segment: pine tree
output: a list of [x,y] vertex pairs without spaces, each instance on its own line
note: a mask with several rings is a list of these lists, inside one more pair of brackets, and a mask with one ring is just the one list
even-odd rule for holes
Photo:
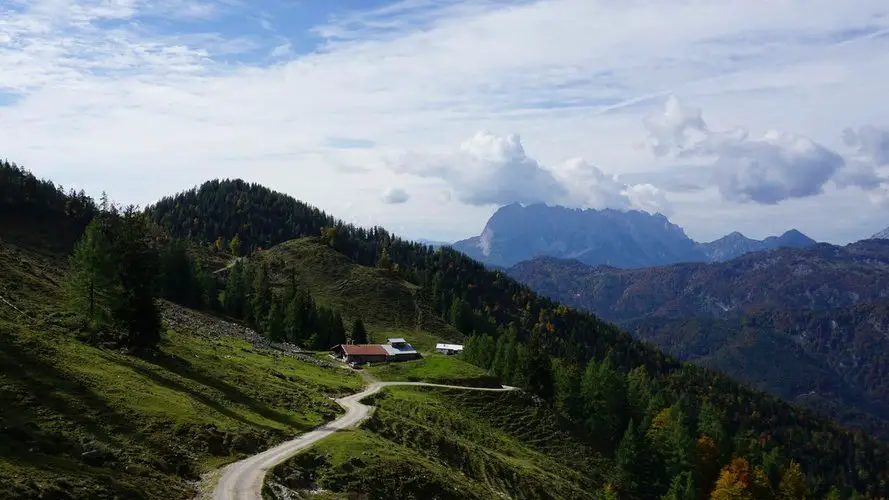
[[635,427],[634,422],[631,420],[617,448],[615,455],[615,463],[618,473],[618,482],[623,492],[630,495],[634,495],[638,487],[638,477],[639,473],[642,469],[642,465],[643,442]]
[[585,370],[581,384],[584,406],[587,417],[587,428],[590,435],[595,436],[601,445],[611,449],[616,443],[614,441],[624,428],[628,419],[627,390],[625,377],[613,369],[610,355],[601,363],[590,361]]
[[335,345],[344,344],[347,342],[346,331],[342,315],[337,311],[332,314],[330,336],[328,340],[328,345],[322,348],[326,350]]
[[286,335],[284,325],[285,317],[284,308],[280,300],[273,300],[267,316],[263,330],[267,337],[275,341],[279,341],[286,340]]
[[351,342],[354,344],[368,344],[368,335],[363,323],[360,318],[356,318],[353,324],[351,331]]
[[247,301],[246,295],[247,293],[246,272],[245,265],[241,263],[236,263],[229,271],[225,289],[223,307],[226,313],[235,318],[242,318],[246,309]]
[[70,260],[70,269],[66,279],[66,290],[70,308],[93,326],[106,323],[110,320],[107,309],[109,296],[114,284],[114,264],[111,251],[111,244],[106,234],[106,220],[101,218],[96,218],[87,227],[83,236],[76,246]]
[[202,296],[196,276],[196,268],[188,252],[184,240],[173,238],[166,245],[160,257],[161,277],[161,287],[162,295],[173,302],[189,307],[195,308],[200,306]]
[[551,401],[553,396],[553,380],[551,360],[547,353],[545,352],[540,333],[534,331],[527,348],[527,355],[524,366],[520,367],[521,370],[527,373],[527,384],[526,388],[531,392],[536,394],[546,400]]
[[627,401],[631,417],[641,424],[645,425],[645,419],[652,396],[652,391],[651,382],[644,365],[640,365],[629,372],[627,376]]
[[267,317],[273,301],[273,297],[267,269],[265,265],[260,265],[255,275],[250,307],[250,315],[247,319],[252,322],[256,327],[262,327],[262,321]]
[[809,497],[808,489],[805,483],[805,478],[798,463],[792,461],[783,472],[778,489],[778,499],[783,500],[803,500]]
[[673,478],[669,491],[662,497],[662,500],[697,500],[698,496],[695,490],[693,477],[691,472],[683,472]]
[[388,256],[388,249],[384,246],[381,251],[380,259],[377,264],[378,267],[382,269],[390,269],[392,266]]
[[147,220],[134,206],[128,206],[117,219],[111,248],[116,262],[116,289],[112,296],[111,309],[114,320],[128,332],[127,343],[133,350],[139,350],[159,343],[161,323],[159,310],[155,302],[157,293],[158,253],[149,240]]
[[723,463],[727,458],[731,451],[731,442],[728,438],[723,425],[724,418],[721,412],[708,399],[703,402],[698,413],[698,423],[697,427],[699,435],[707,436],[712,439],[715,444],[719,454],[718,459]]
[[569,419],[576,419],[582,414],[581,375],[576,364],[560,359],[556,359],[553,363],[554,393],[554,404],[555,408],[560,414]]
[[685,416],[678,401],[671,406],[660,411],[654,419],[646,434],[652,445],[653,450],[661,457],[665,465],[668,478],[674,477],[683,472],[692,470],[694,463],[694,442],[689,435],[685,423]]

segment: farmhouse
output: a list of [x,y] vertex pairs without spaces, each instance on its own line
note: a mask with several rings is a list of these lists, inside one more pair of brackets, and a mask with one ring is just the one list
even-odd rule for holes
[[390,338],[387,344],[366,344],[362,345],[342,344],[332,347],[333,356],[346,362],[367,363],[373,363],[389,361],[401,361],[419,359],[421,356],[413,347],[402,338]]
[[383,362],[387,360],[388,354],[382,346],[378,345],[363,345],[341,344],[336,346],[332,349],[334,356],[346,362],[367,363]]
[[463,345],[451,344],[438,343],[435,348],[436,352],[448,355],[452,355],[462,353],[463,349]]

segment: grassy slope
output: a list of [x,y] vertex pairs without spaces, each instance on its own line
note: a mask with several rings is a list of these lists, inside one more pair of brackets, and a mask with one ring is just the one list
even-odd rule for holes
[[[296,271],[299,282],[310,290],[317,302],[340,310],[349,324],[357,316],[363,320],[374,342],[384,342],[388,336],[403,336],[419,350],[426,352],[432,351],[436,342],[442,339],[457,342],[463,341],[462,335],[423,306],[418,304],[416,297],[418,287],[403,280],[390,271],[361,266],[314,238],[304,238],[283,243],[261,254],[270,262],[283,262],[285,269]],[[287,273],[279,273],[277,277],[278,283],[284,285]],[[420,328],[417,320],[419,308]]]
[[[0,308],[0,498],[35,498],[42,492],[66,493],[76,498],[144,497],[151,498],[185,498],[193,493],[192,481],[203,471],[301,432],[334,417],[341,409],[327,396],[353,392],[362,385],[359,377],[337,368],[324,368],[288,357],[274,358],[249,348],[248,342],[225,334],[235,329],[221,322],[183,310],[177,311],[176,331],[168,332],[158,354],[142,359],[86,345],[72,333],[70,318],[60,312],[60,259],[0,243],[0,295],[34,319],[29,321],[4,303]],[[285,376],[285,380],[271,375],[272,369]]]
[[501,387],[500,382],[496,377],[489,375],[483,369],[462,360],[457,357],[438,354],[429,354],[422,359],[397,363],[383,364],[372,366],[365,369],[377,379],[385,381],[419,381],[476,387]]
[[571,499],[591,498],[603,482],[602,473],[608,466],[597,454],[572,438],[570,434],[559,427],[558,420],[548,409],[535,403],[526,393],[491,393],[440,389],[392,387],[370,399],[377,409],[362,429],[339,433],[276,469],[273,491],[282,484],[297,490],[310,487],[310,477],[333,498],[350,498],[357,493],[372,499],[397,498],[479,499],[500,498],[548,498]]

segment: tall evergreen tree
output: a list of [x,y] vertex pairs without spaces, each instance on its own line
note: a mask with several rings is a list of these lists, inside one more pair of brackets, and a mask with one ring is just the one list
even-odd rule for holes
[[137,350],[155,345],[159,342],[161,323],[159,310],[156,306],[158,266],[158,252],[149,237],[147,218],[133,206],[128,206],[117,219],[111,248],[116,262],[116,290],[112,296],[111,309],[114,320],[128,331],[127,343],[130,347]]
[[662,500],[697,500],[698,496],[695,489],[693,476],[691,472],[683,472],[673,478],[669,491],[662,498]]
[[360,318],[356,318],[352,325],[351,334],[351,342],[354,344],[368,344],[368,334],[362,321]]
[[562,359],[556,359],[553,363],[554,395],[554,406],[557,412],[570,420],[575,420],[579,418],[583,410],[583,402],[581,392],[581,374],[576,364]]
[[108,322],[110,318],[107,308],[114,284],[114,264],[110,241],[107,235],[107,220],[103,218],[96,218],[88,225],[82,239],[78,242],[70,259],[70,269],[66,279],[66,290],[70,308],[94,326]]
[[334,345],[345,344],[347,341],[345,325],[341,313],[337,311],[334,311],[331,320],[331,326],[330,335],[328,341],[328,345],[322,349],[328,349]]
[[250,314],[247,319],[256,326],[261,328],[263,320],[267,317],[273,301],[273,296],[267,267],[263,264],[256,269],[253,288],[249,310]]
[[284,307],[280,299],[274,298],[272,302],[264,324],[263,330],[266,336],[275,341],[281,341],[286,340],[285,321],[285,316]]
[[546,353],[544,349],[541,337],[539,332],[533,332],[527,348],[527,356],[524,360],[524,366],[519,367],[522,371],[528,374],[527,383],[527,389],[547,400],[552,400],[553,392],[553,379],[551,361],[550,357]]
[[615,440],[624,428],[628,419],[627,402],[627,389],[625,377],[614,369],[609,354],[602,363],[589,362],[584,373],[581,386],[587,420],[587,428],[590,435],[595,436],[602,446],[610,448],[616,444]]

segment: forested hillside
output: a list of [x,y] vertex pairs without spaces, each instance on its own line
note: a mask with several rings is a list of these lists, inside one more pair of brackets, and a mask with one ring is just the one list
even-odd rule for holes
[[889,397],[880,389],[886,364],[884,295],[889,283],[889,240],[864,240],[842,247],[822,243],[801,249],[780,249],[753,253],[727,262],[708,264],[686,264],[634,270],[586,266],[573,260],[539,259],[522,263],[507,271],[538,292],[619,323],[636,336],[676,356],[725,373],[752,386],[835,417],[845,425],[861,428],[885,437],[889,435]]
[[823,310],[794,309],[765,311],[733,318],[674,318],[652,317],[627,323],[626,327],[638,336],[679,357],[719,370],[753,386],[775,394],[785,399],[828,411],[845,423],[867,429],[889,438],[889,395],[886,371],[889,367],[889,342],[886,337],[889,326],[889,304],[884,300],[862,303],[843,308]]
[[[538,394],[562,413],[596,448],[611,457],[625,447],[651,447],[657,466],[631,471],[633,463],[626,463],[609,488],[622,495],[637,496],[642,491],[680,494],[687,489],[699,492],[731,488],[781,490],[783,472],[794,471],[793,460],[807,477],[807,487],[822,496],[833,486],[850,487],[873,496],[886,495],[886,446],[859,433],[848,432],[770,396],[747,389],[724,376],[677,361],[637,341],[615,327],[541,297],[500,272],[488,272],[480,264],[452,250],[431,248],[397,239],[381,229],[364,230],[334,221],[329,216],[267,189],[239,181],[213,182],[177,197],[167,198],[147,212],[164,227],[178,236],[198,236],[223,248],[233,240],[248,247],[266,248],[291,238],[312,237],[364,265],[386,268],[420,287],[425,304],[463,333],[471,335],[469,359]],[[630,402],[619,388],[634,384],[647,396]],[[515,360],[511,369],[495,358],[503,345],[501,358]]]
[[788,309],[823,309],[849,306],[861,301],[883,298],[889,285],[889,240],[864,240],[843,247],[822,243],[805,248],[783,248],[747,254],[726,262],[713,263],[679,264],[641,269],[622,269],[602,266],[592,267],[576,261],[544,258],[523,262],[509,269],[508,274],[539,292],[569,305],[584,309],[610,321],[621,321],[653,316],[677,317],[690,316],[726,317],[761,310]]

